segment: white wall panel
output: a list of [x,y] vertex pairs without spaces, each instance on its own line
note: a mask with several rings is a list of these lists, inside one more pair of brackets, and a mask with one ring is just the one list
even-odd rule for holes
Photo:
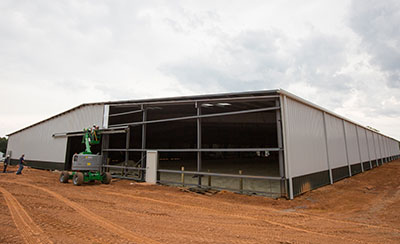
[[384,157],[387,157],[387,149],[386,142],[386,138],[384,135],[382,138],[383,145],[383,149]]
[[380,158],[379,148],[379,144],[378,137],[376,133],[372,132],[372,134],[374,142],[374,147],[376,155],[376,159]]
[[392,156],[396,155],[395,144],[393,140],[391,140],[391,154]]
[[373,136],[375,144],[375,146],[376,158],[379,159],[381,158],[380,145],[379,136],[378,134],[373,132]]
[[372,160],[376,159],[375,148],[373,139],[373,135],[371,131],[367,130],[366,131],[367,135],[367,139],[369,151],[370,159]]
[[347,148],[349,160],[350,165],[351,164],[360,163],[359,149],[358,144],[356,128],[356,125],[349,123],[345,121],[345,128],[346,134]]
[[46,161],[63,163],[65,159],[67,137],[51,137],[55,133],[74,131],[79,131],[85,128],[90,127],[94,124],[101,125],[103,117],[103,105],[87,105],[38,124],[32,127],[28,128],[10,136],[7,150],[12,150],[12,159],[18,159],[23,154],[25,154],[25,159],[28,160]]
[[384,136],[382,136],[382,141],[383,155],[385,157],[387,157],[386,144],[386,137]]
[[362,162],[365,162],[370,160],[370,158],[368,152],[368,146],[366,134],[366,130],[364,128],[357,126],[357,130],[360,146],[361,158]]
[[335,117],[328,114],[326,114],[325,119],[326,122],[327,138],[329,162],[332,169],[340,167],[347,166],[346,150],[345,143],[343,123],[341,119]]
[[384,143],[383,141],[383,137],[382,135],[378,135],[379,142],[380,154],[380,158],[384,158],[385,157],[383,143]]
[[290,176],[294,177],[327,170],[327,159],[323,118],[323,112],[288,98],[287,101],[287,112],[286,110],[287,117],[285,118],[287,126],[287,137],[286,135],[287,143]]

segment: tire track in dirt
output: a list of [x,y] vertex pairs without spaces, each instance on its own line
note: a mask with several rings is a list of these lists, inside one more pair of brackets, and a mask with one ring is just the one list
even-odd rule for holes
[[[400,233],[400,229],[398,229],[387,226],[374,225],[352,221],[341,220],[320,216],[316,214],[305,213],[293,212],[285,212],[282,210],[278,210],[273,208],[262,206],[256,206],[258,207],[250,206],[246,206],[246,208],[254,209],[259,211],[264,210],[270,211],[282,215],[293,216],[310,217],[333,222],[346,224],[362,226],[364,227],[376,229],[380,229],[394,231]],[[230,203],[224,202],[218,202],[218,204],[223,204],[230,207]],[[215,202],[206,198],[202,198],[202,200],[209,201],[207,202],[216,203]]]
[[[192,219],[188,218],[180,221],[187,222],[198,225],[204,226],[208,226],[211,224],[222,226],[222,225],[227,226],[238,226],[243,227],[243,226],[260,229],[264,229],[267,227],[249,223],[214,223],[208,220],[207,221],[196,218],[197,219]],[[184,234],[180,233],[179,236],[187,236],[192,241],[198,241],[202,243],[206,243],[210,241],[207,237],[203,237],[199,235]],[[118,212],[126,215],[137,216],[146,216],[153,215],[143,212],[131,211],[123,210],[119,209]],[[246,243],[253,244],[256,242],[249,240],[230,240],[229,243],[240,243],[238,244]],[[164,232],[163,236],[171,238],[171,240],[175,239],[176,241],[177,236],[172,233]],[[151,217],[164,218],[171,218],[171,216],[162,214],[155,214]],[[269,241],[274,241],[279,242],[282,240],[271,236],[269,236]],[[281,236],[277,236],[278,238]]]
[[[340,220],[332,218],[323,217],[316,214],[305,213],[295,212],[285,212],[282,210],[280,210],[268,207],[262,206],[256,206],[258,207],[250,206],[244,206],[247,208],[253,209],[261,211],[261,210],[265,210],[273,212],[281,215],[294,216],[309,217],[328,221],[352,225],[356,225],[369,228],[387,230],[394,231],[400,233],[400,229],[398,229],[388,226],[373,225],[371,224],[363,223],[352,221],[344,220]],[[218,202],[218,204],[223,204],[227,206],[231,206],[231,204],[226,202]],[[202,198],[201,200],[204,200],[208,202],[215,203],[215,202],[211,200],[206,198]]]
[[45,192],[52,196],[58,200],[63,202],[67,205],[72,208],[80,214],[87,219],[91,220],[91,221],[107,230],[115,233],[123,237],[136,243],[151,244],[161,244],[161,243],[146,237],[138,235],[123,227],[119,225],[115,224],[100,216],[83,207],[78,204],[67,199],[57,193],[42,187],[25,183],[12,181],[14,183],[34,188]]
[[44,233],[42,229],[36,224],[25,210],[14,196],[4,188],[0,186],[0,191],[3,195],[11,214],[13,220],[23,239],[25,243],[30,244],[40,244],[53,243]]
[[[90,212],[90,211],[79,205],[67,199],[66,199],[57,193],[54,192],[45,188],[25,183],[17,182],[12,182],[14,183],[23,185],[35,188],[44,191],[48,193],[57,199],[65,203],[69,206],[74,209],[82,215],[86,217],[88,217],[80,211],[77,209],[82,209],[86,211],[86,212]],[[187,234],[188,238],[189,236],[191,241],[192,240],[198,241],[202,243],[209,243],[210,239],[200,236],[195,236]],[[143,237],[138,237],[142,239],[136,240],[137,243],[150,244],[156,243],[160,244],[160,243],[151,239]],[[114,231],[122,236],[126,237],[125,238],[129,239],[128,236],[124,235],[125,234],[130,234],[124,232],[130,232],[130,231],[121,226],[117,225],[119,229],[119,231],[115,230]],[[231,240],[230,243],[245,244],[254,244],[254,241],[242,240]],[[163,233],[164,236],[168,237],[172,240],[177,239],[178,237],[172,233]],[[96,219],[102,219],[102,223],[108,221],[99,216],[95,215],[92,213]],[[112,224],[114,223],[109,222]],[[182,236],[182,234],[179,235]],[[111,227],[106,227],[109,228]],[[93,220],[91,219],[94,222]]]
[[315,231],[312,231],[298,227],[296,227],[278,222],[275,221],[258,218],[237,214],[228,213],[213,209],[205,207],[188,205],[176,203],[174,202],[164,201],[147,197],[138,196],[134,196],[120,193],[110,192],[103,191],[103,193],[136,199],[155,202],[167,205],[171,205],[177,207],[187,208],[197,210],[201,209],[215,213],[222,216],[229,216],[237,218],[244,219],[259,221],[265,222],[269,224],[296,231],[314,235],[317,235],[329,238],[340,239],[347,242],[350,241],[358,243],[368,243],[370,242],[362,241],[358,240],[335,235],[328,234]]

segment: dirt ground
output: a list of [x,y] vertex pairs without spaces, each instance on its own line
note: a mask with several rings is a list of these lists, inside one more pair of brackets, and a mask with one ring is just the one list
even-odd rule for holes
[[58,182],[59,173],[25,168],[22,176],[15,175],[16,167],[9,167],[10,173],[0,173],[0,243],[400,243],[400,159],[366,172],[305,194],[291,201],[283,199],[276,200],[257,196],[248,196],[227,192],[221,192],[211,195],[203,195],[174,187],[136,183],[126,180],[113,180],[111,185],[89,184],[78,187],[71,183],[63,184]]

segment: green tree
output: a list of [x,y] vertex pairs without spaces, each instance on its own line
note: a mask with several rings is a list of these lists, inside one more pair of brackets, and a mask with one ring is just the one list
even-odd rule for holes
[[5,154],[6,152],[8,140],[6,137],[0,137],[0,152],[3,152]]

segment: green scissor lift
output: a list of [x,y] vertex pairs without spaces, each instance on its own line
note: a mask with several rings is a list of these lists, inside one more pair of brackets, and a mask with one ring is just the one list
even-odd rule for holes
[[85,151],[78,154],[73,155],[72,162],[72,172],[62,171],[59,179],[61,183],[68,183],[69,180],[72,179],[74,184],[78,186],[84,183],[96,181],[100,181],[105,184],[109,184],[112,178],[110,172],[101,172],[102,160],[102,155],[93,154],[91,150],[91,145],[95,145],[100,143],[101,135],[98,130],[98,127],[94,126],[93,128],[84,129],[84,134],[82,142],[85,146]]

